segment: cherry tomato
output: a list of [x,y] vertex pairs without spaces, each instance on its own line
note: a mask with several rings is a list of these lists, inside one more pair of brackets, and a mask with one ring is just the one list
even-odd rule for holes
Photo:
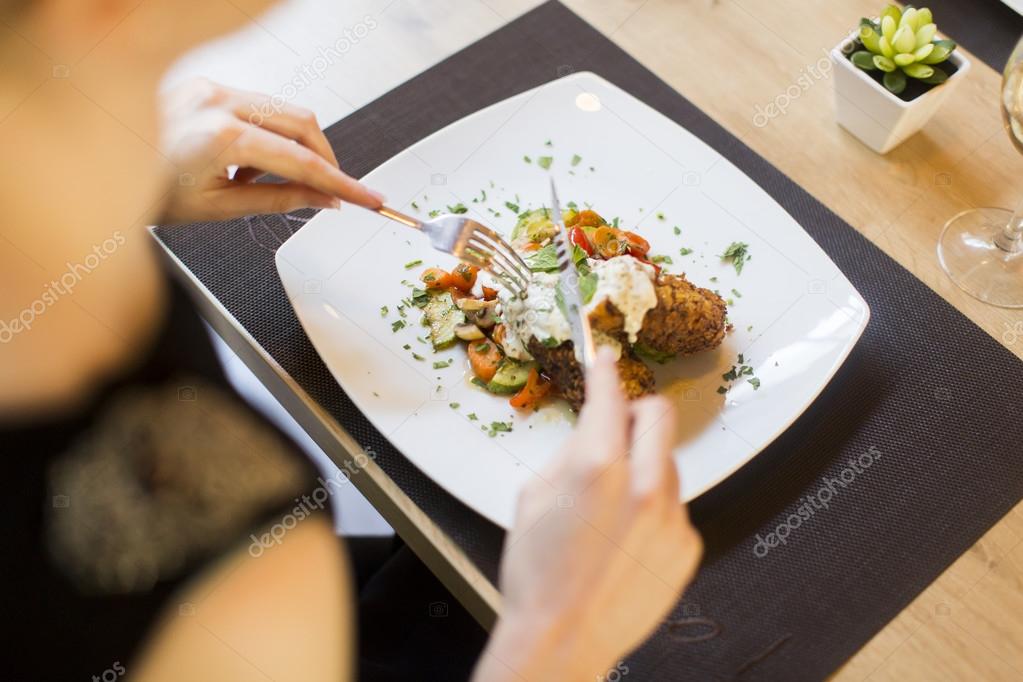
[[621,231],[607,225],[601,225],[593,234],[593,244],[597,253],[603,258],[608,259],[625,253],[627,249],[627,243],[622,239]]
[[475,284],[479,268],[475,266],[464,263],[460,263],[451,273],[451,285],[456,288],[464,292],[469,292]]
[[424,271],[420,277],[421,280],[427,289],[449,289],[453,284],[452,276],[447,272],[439,268],[433,267]]
[[627,231],[623,231],[623,235],[628,245],[630,253],[636,253],[645,254],[649,252],[650,248],[649,242],[639,235],[633,232]]
[[585,233],[580,227],[573,227],[570,231],[570,238],[572,243],[580,247],[588,256],[592,257],[594,253],[593,247]]
[[602,217],[592,210],[584,210],[579,213],[578,219],[575,223],[576,226],[583,227],[587,226],[592,227],[597,227],[606,224]]

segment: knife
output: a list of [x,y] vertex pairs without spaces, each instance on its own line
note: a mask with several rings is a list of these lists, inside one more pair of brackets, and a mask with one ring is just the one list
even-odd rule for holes
[[595,356],[595,352],[592,331],[588,317],[585,312],[582,296],[579,285],[579,275],[574,264],[574,249],[569,237],[567,228],[564,224],[554,180],[551,178],[551,192],[552,220],[556,229],[554,240],[556,250],[559,278],[557,291],[560,297],[559,306],[569,322],[574,349],[576,358],[585,369],[591,367]]

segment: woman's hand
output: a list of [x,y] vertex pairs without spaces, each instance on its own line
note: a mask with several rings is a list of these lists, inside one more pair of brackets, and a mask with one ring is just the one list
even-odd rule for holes
[[[208,219],[217,220],[262,213],[281,213],[308,207],[336,208],[344,201],[371,208],[379,207],[384,199],[338,169],[337,160],[313,113],[295,106],[272,103],[269,97],[227,88],[204,79],[197,79],[172,88],[163,95],[163,148],[178,174],[161,220],[165,222],[185,222]],[[267,172],[287,180],[280,184],[252,182]],[[238,168],[232,177],[228,172],[231,167]]]
[[674,430],[674,407],[660,396],[629,403],[621,392],[613,356],[603,351],[586,379],[587,399],[574,433],[561,453],[521,495],[515,526],[508,535],[501,571],[503,613],[476,673],[477,680],[591,680],[603,675],[656,629],[692,578],[702,554],[702,542],[679,499],[679,480],[671,453]]

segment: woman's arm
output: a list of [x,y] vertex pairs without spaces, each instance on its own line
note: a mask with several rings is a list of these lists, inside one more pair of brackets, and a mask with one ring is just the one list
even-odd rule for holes
[[135,667],[127,671],[128,678],[148,682],[267,680],[305,682],[334,682],[353,679],[354,664],[353,597],[351,592],[349,567],[326,514],[304,520],[279,544],[270,545],[258,558],[251,556],[245,546],[229,556],[168,604],[167,611]]

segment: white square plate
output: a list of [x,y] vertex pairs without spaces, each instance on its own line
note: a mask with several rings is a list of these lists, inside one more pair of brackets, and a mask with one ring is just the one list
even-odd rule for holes
[[[508,235],[516,220],[505,201],[536,209],[548,199],[548,175],[555,175],[563,202],[589,203],[608,220],[614,217],[649,240],[652,253],[669,255],[674,263],[665,267],[734,300],[728,311],[734,330],[718,350],[655,367],[659,391],[676,401],[681,411],[677,456],[684,500],[710,489],[760,452],[801,414],[826,385],[858,340],[870,317],[867,305],[827,255],[773,199],[727,160],[677,124],[593,73],[578,73],[513,97],[460,120],[395,156],[363,179],[389,197],[389,205],[419,216],[461,202],[475,218]],[[516,414],[506,400],[473,386],[463,347],[436,352],[416,338],[425,336],[418,309],[409,311],[405,327],[392,332],[399,304],[424,266],[454,267],[454,259],[432,250],[424,236],[358,207],[319,213],[280,248],[275,259],[283,284],[305,330],[336,380],[375,426],[415,465],[471,508],[505,528],[511,524],[518,490],[554,453],[571,429],[573,419],[562,404],[551,404],[534,413]],[[724,396],[717,391],[740,352],[761,383],[758,391],[743,376]],[[751,257],[740,274],[717,256],[734,240],[748,243]],[[513,431],[493,437],[483,430],[494,421],[513,422]],[[549,172],[536,163],[541,156],[554,157]],[[450,366],[434,370],[433,362],[450,360]]]

